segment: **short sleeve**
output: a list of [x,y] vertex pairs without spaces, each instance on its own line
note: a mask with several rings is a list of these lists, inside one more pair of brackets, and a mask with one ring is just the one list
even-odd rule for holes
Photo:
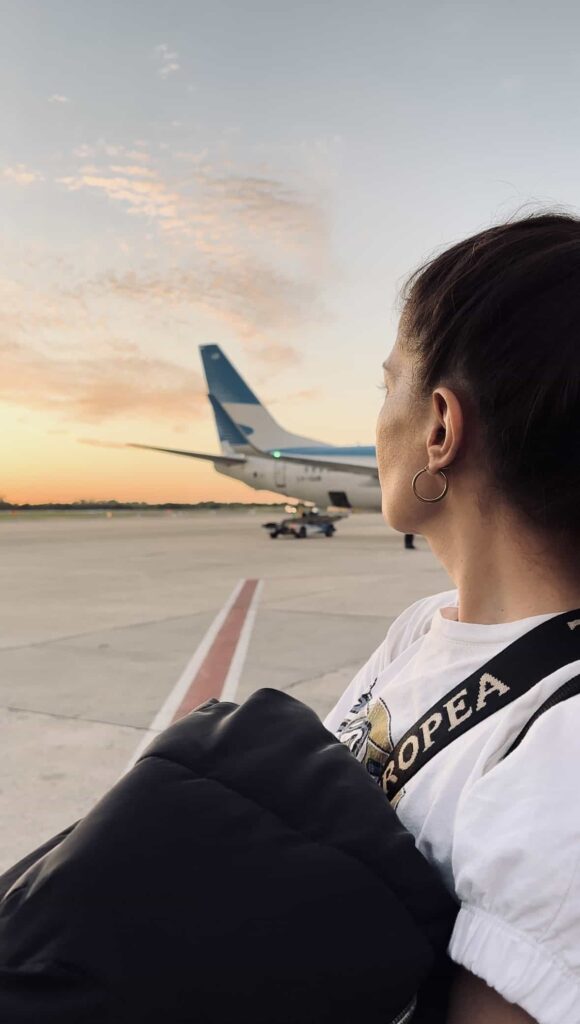
[[580,805],[578,789],[580,782],[580,696],[557,705],[539,718],[518,748],[465,789],[458,804],[453,839],[452,865],[455,887],[461,906],[448,950],[452,959],[483,979],[509,1001],[523,1008],[540,1024],[578,1024],[580,1018]]

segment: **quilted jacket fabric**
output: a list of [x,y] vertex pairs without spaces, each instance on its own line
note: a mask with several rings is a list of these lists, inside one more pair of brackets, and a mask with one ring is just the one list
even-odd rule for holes
[[0,881],[0,1021],[9,1024],[219,1024],[241,1021],[256,1024],[356,1024],[369,1019],[381,1024],[410,1019],[415,995],[421,993],[413,1022],[439,1020],[435,1006],[456,906],[379,789],[347,749],[328,732],[309,708],[277,690],[259,690],[243,706],[210,701],[160,735],[137,763],[64,838],[44,847]]

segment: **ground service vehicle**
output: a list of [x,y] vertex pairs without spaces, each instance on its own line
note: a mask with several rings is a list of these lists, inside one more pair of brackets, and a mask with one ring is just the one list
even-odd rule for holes
[[316,512],[306,512],[299,515],[294,515],[276,522],[269,522],[262,525],[268,531],[272,540],[280,536],[291,536],[297,539],[304,539],[310,536],[317,534],[330,538],[336,532],[335,521],[345,517],[338,515],[321,515]]

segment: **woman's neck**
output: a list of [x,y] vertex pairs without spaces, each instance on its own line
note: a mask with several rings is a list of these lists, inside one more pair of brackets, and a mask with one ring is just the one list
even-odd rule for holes
[[458,589],[459,597],[458,621],[486,624],[504,623],[542,614],[563,612],[580,607],[580,558],[575,550],[563,553],[520,521],[501,515],[490,517],[471,514],[466,525],[443,523],[427,537],[433,552],[446,569]]

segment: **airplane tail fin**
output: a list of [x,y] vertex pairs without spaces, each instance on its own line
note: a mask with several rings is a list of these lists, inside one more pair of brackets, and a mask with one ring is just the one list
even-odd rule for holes
[[[248,441],[255,447],[265,451],[288,447],[321,445],[319,441],[290,433],[278,424],[238,372],[218,345],[211,344],[200,346],[200,351],[217,428],[223,450],[230,446],[237,450],[243,450],[241,446]],[[216,401],[222,412],[226,414],[229,421],[227,426],[223,415],[216,411]],[[237,441],[232,440],[235,432],[239,435]]]
[[259,401],[217,344],[199,346],[209,392],[223,405],[227,403],[239,405],[249,404],[260,405]]
[[208,396],[213,412],[222,452],[227,451],[241,452],[250,449],[247,436],[241,430],[227,413],[222,405],[210,391]]

